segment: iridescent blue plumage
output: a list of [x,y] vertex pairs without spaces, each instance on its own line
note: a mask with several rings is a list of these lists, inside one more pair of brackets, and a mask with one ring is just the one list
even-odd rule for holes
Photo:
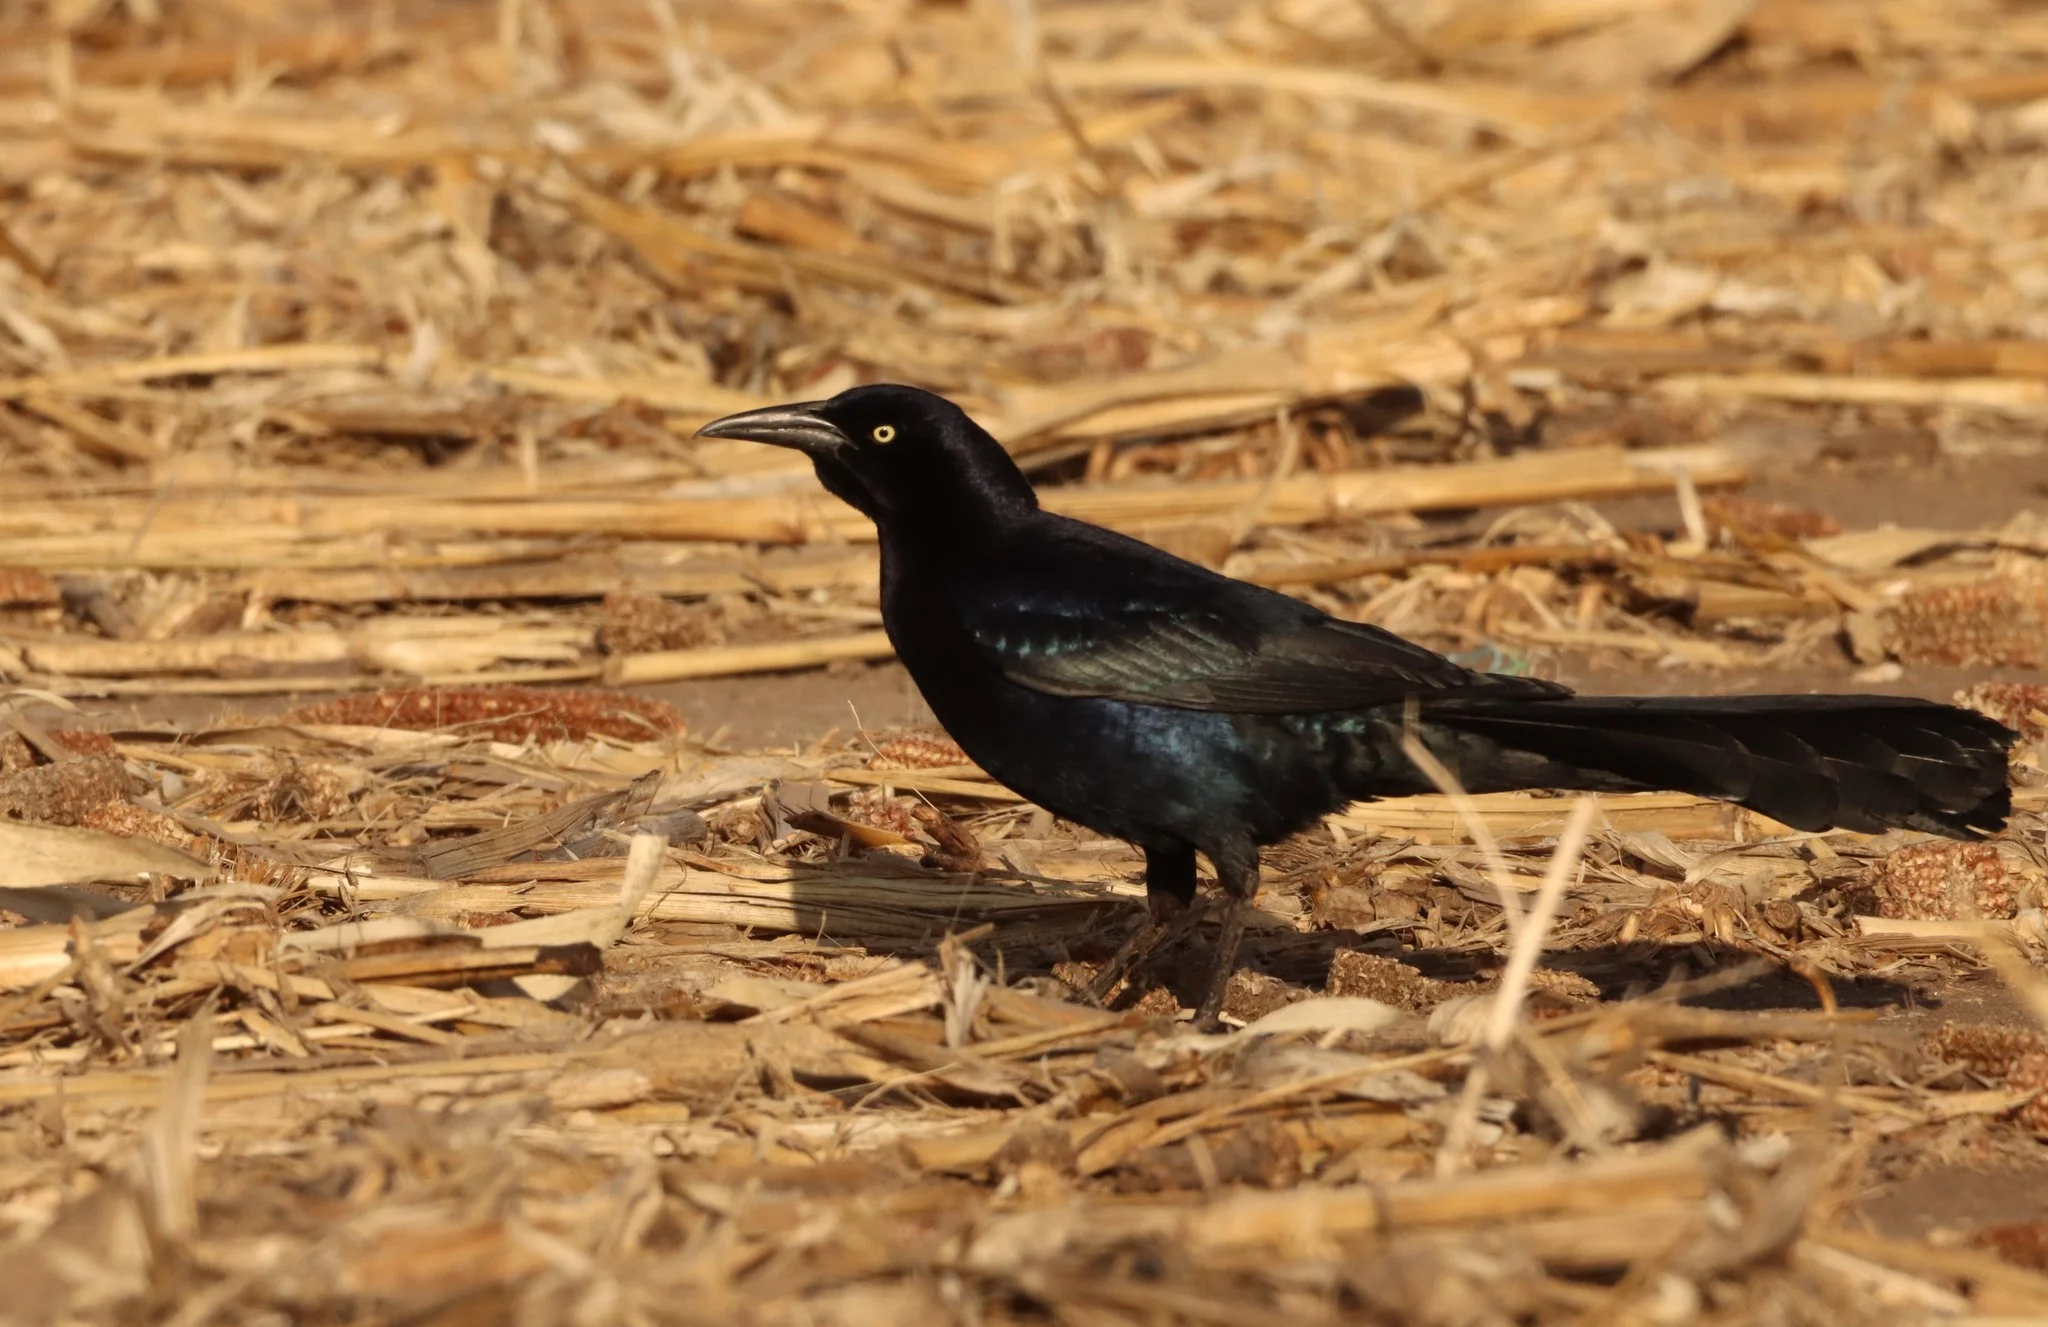
[[943,398],[901,386],[860,387],[827,401],[730,417],[704,432],[795,446],[810,454],[825,487],[875,519],[881,544],[883,620],[899,655],[947,731],[995,778],[1057,814],[1142,846],[1157,921],[1194,896],[1196,850],[1208,855],[1231,902],[1203,1015],[1215,1013],[1257,877],[1257,851],[1354,799],[1411,793],[1428,787],[1400,747],[1412,707],[1418,736],[1473,791],[1532,788],[1595,790],[1668,788],[1737,801],[1798,828],[1907,826],[1965,838],[1998,828],[2010,807],[2005,754],[2015,734],[1985,717],[1946,705],[1880,697],[1596,698],[1531,678],[1478,673],[1376,627],[1339,620],[1301,601],[1216,574],[1127,537],[1042,511],[1027,480],[996,441]]

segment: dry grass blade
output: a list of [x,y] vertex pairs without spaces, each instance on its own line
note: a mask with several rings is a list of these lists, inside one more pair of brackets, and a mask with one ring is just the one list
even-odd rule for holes
[[1463,829],[1479,847],[1497,892],[1499,905],[1511,939],[1518,939],[1526,924],[1518,894],[1499,846],[1485,818],[1449,769],[1424,745],[1416,728],[1417,708],[1411,704],[1405,716],[1401,747],[1403,752],[1451,804]]
[[89,829],[0,821],[0,887],[19,889],[94,882],[133,881],[152,875],[165,875],[196,882],[210,880],[216,871],[213,866],[187,853],[156,842],[122,837]]
[[[1585,797],[1576,799],[1519,935],[1515,937],[1498,990],[1491,997],[1481,1043],[1489,1055],[1497,1056],[1505,1051],[1521,1013],[1531,977],[1562,898],[1567,877],[1576,868],[1598,808],[1597,798]],[[1439,1177],[1452,1176],[1465,1166],[1465,1156],[1491,1074],[1483,1058],[1470,1070],[1434,1162]]]
[[199,1228],[195,1176],[201,1114],[212,1055],[213,1018],[203,1012],[179,1033],[177,1067],[165,1078],[162,1102],[143,1137],[141,1155],[145,1191],[150,1195],[157,1234],[174,1243],[189,1240]]

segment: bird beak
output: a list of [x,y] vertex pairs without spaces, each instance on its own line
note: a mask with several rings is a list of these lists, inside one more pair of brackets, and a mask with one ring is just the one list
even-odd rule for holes
[[796,449],[815,458],[827,455],[851,441],[841,429],[818,413],[824,402],[809,402],[745,411],[715,420],[697,431],[696,437],[741,439]]

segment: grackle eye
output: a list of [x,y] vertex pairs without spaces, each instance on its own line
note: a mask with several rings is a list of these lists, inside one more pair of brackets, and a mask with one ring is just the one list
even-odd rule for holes
[[872,440],[879,444],[886,444],[892,442],[896,436],[897,431],[893,425],[883,424],[875,427],[871,433]]

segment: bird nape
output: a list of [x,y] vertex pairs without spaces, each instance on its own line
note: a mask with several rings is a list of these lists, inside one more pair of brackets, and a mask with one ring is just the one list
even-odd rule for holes
[[739,413],[707,425],[698,436],[749,439],[805,452],[826,489],[874,519],[881,549],[881,604],[888,637],[942,725],[989,775],[1053,813],[1143,849],[1150,916],[1090,987],[1102,999],[1146,951],[1193,925],[1197,851],[1210,858],[1227,905],[1198,1022],[1218,1015],[1258,879],[1258,851],[1354,800],[1430,791],[1401,744],[1411,730],[1468,790],[1680,791],[1735,802],[1799,830],[1909,828],[1967,840],[2001,829],[2011,808],[2006,759],[2016,733],[1973,711],[1927,701],[1876,696],[1589,697],[1541,680],[1475,672],[1379,628],[1335,618],[1299,600],[1210,571],[1114,532],[1040,510],[1032,486],[1002,447],[952,402],[912,387],[873,384],[820,401]]

